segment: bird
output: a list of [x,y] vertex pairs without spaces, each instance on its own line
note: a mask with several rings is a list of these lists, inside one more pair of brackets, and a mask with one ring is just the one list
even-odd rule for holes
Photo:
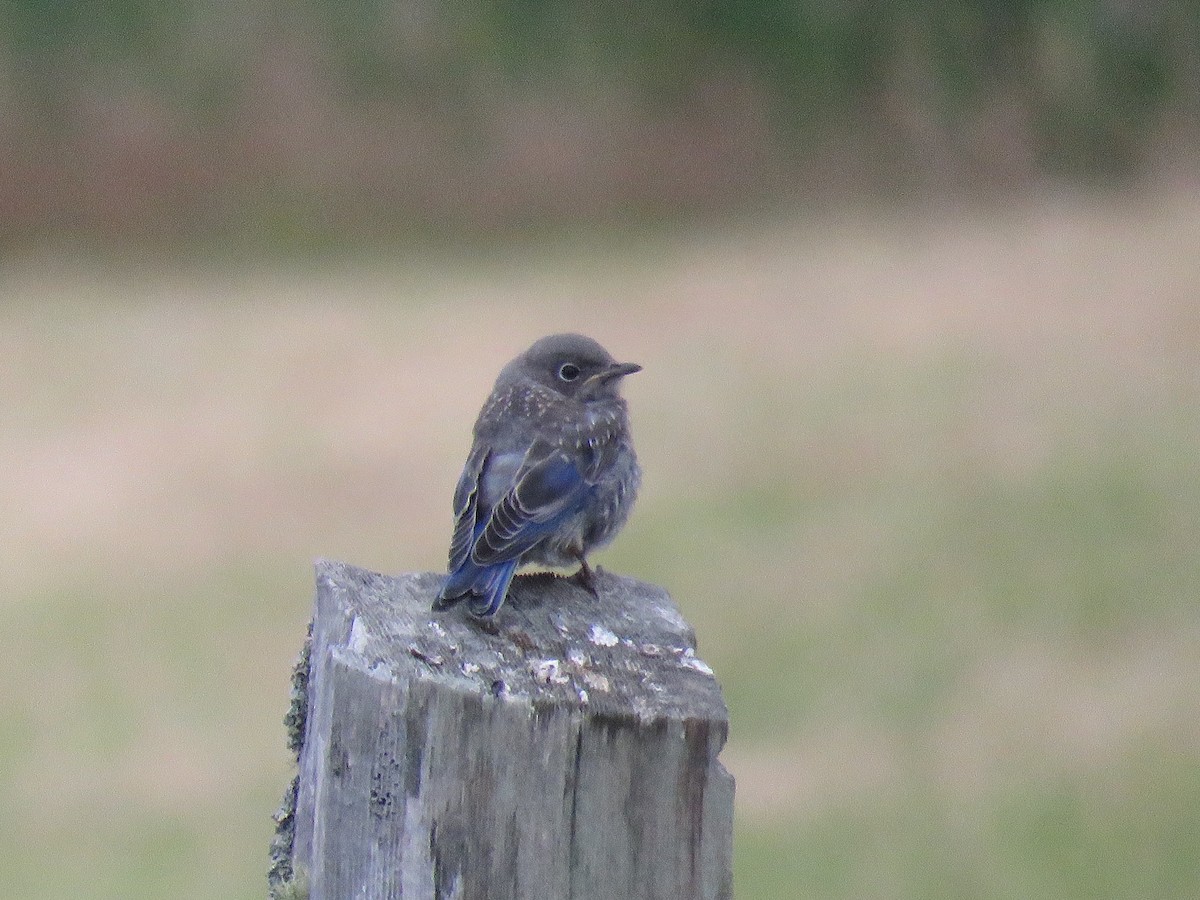
[[473,427],[473,442],[453,497],[454,527],[449,552],[448,573],[432,606],[439,611],[466,599],[470,614],[488,620],[501,609],[516,569],[529,563],[568,569],[578,563],[575,580],[595,596],[595,576],[587,562],[588,553],[612,540],[628,519],[642,477],[630,434],[627,405],[619,392],[624,377],[642,370],[637,363],[620,363],[594,339],[579,334],[567,333],[543,336],[503,368]]

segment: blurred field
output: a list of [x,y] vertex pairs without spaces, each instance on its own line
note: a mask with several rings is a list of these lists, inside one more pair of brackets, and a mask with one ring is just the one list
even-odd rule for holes
[[441,569],[450,525],[449,500],[477,409],[500,365],[542,332],[580,329],[646,369],[626,385],[647,478],[631,524],[600,563],[668,587],[692,620],[729,700],[734,730],[723,758],[738,778],[737,894],[753,898],[1178,898],[1200,894],[1200,458],[1200,192],[1162,190],[1134,198],[1053,197],[980,211],[938,207],[546,246],[248,269],[72,267],[57,259],[9,260],[0,267],[0,558],[7,574],[0,670],[0,894],[7,898],[262,898],[271,813],[290,774],[282,727],[289,671],[310,611],[312,557],[329,556],[386,571]]
[[818,3],[772,0],[714,3],[495,0],[474,6],[426,0],[292,0],[284,14],[271,0],[248,0],[217,6],[180,0],[110,0],[100,8],[51,0],[12,0],[0,17],[0,249],[42,247],[48,241],[124,248],[205,246],[242,252],[361,244],[382,235],[503,235],[535,225],[594,225],[754,210],[783,196],[838,205],[859,197],[978,196],[1067,179],[1083,185],[1132,185],[1196,172],[1200,161],[1200,37],[1194,0],[1089,3],[1069,0]]

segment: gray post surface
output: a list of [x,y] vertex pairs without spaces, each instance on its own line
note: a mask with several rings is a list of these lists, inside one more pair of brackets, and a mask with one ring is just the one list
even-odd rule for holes
[[717,759],[729,730],[726,709],[711,670],[694,655],[694,633],[661,588],[598,572],[596,599],[569,580],[548,575],[519,577],[493,626],[472,621],[463,610],[429,611],[440,576],[427,574],[387,577],[335,562],[319,562],[311,647],[297,671],[298,701],[288,722],[303,734],[293,809],[280,811],[281,843],[291,854],[271,872],[275,895],[337,900],[720,900],[731,898],[733,779]]

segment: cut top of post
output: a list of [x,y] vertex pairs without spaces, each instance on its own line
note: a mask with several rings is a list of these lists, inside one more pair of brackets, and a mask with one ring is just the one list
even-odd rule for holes
[[388,680],[408,676],[419,666],[421,680],[434,680],[461,692],[560,708],[575,706],[596,717],[635,718],[642,722],[700,719],[715,727],[723,744],[729,716],[711,669],[695,653],[695,635],[664,590],[647,583],[597,571],[595,597],[569,579],[545,573],[515,578],[507,603],[494,621],[473,620],[462,606],[436,612],[430,608],[442,576],[429,573],[387,577],[338,562],[317,561],[318,598],[317,627],[342,633],[314,634],[314,646],[339,646],[361,658],[366,670]]

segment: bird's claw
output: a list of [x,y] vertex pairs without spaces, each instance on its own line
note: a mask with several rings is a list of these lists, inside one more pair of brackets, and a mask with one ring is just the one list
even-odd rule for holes
[[578,571],[572,576],[572,580],[590,594],[593,598],[598,599],[598,591],[596,585],[596,574],[581,555],[579,558],[580,567]]

